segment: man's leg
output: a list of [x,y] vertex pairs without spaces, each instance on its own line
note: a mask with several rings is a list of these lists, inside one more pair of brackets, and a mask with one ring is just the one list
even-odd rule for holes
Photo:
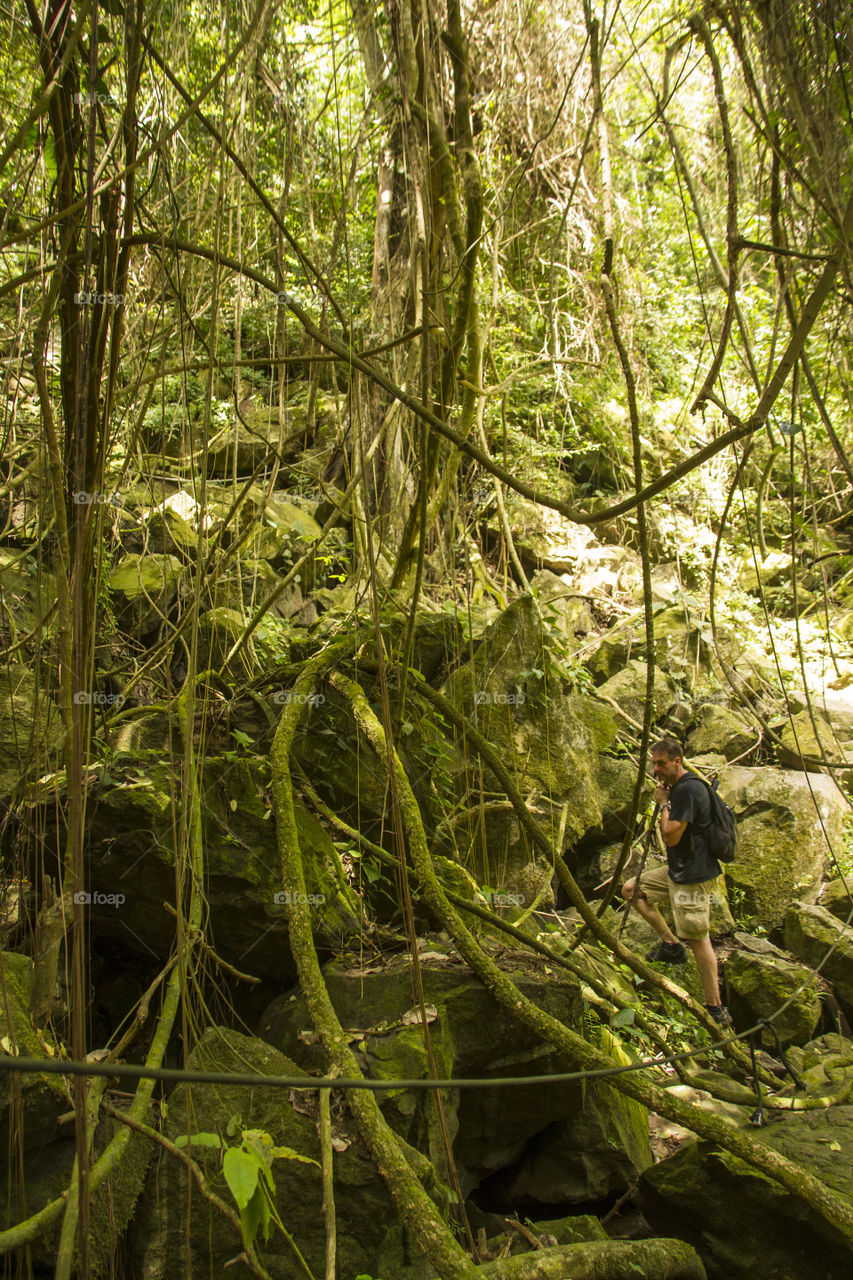
[[702,983],[706,1005],[712,1010],[721,1006],[717,959],[709,937],[710,905],[715,889],[715,881],[708,881],[694,884],[672,885],[670,890],[675,926],[682,940],[691,950],[696,961]]
[[663,941],[672,945],[677,945],[679,941],[657,907],[649,902],[642,890],[637,890],[635,878],[626,882],[622,888],[622,895],[653,928]]
[[721,1006],[721,999],[718,981],[718,968],[716,956],[708,936],[701,940],[685,938],[684,942],[689,946],[694,955],[702,982],[705,998],[705,1003],[710,1006]]

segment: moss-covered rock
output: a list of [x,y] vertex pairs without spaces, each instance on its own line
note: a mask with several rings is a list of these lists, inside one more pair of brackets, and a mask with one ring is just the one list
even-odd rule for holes
[[853,929],[843,924],[824,908],[807,903],[795,902],[785,914],[785,944],[788,950],[812,967],[820,965],[822,976],[831,983],[836,997],[849,1020],[853,1020]]
[[172,554],[132,553],[122,557],[109,575],[109,587],[115,599],[116,617],[122,627],[132,634],[143,636],[156,632],[163,624],[165,616],[178,595],[181,581],[182,562]]
[[[287,911],[273,818],[266,790],[268,780],[265,761],[232,755],[208,758],[203,764],[201,805],[205,856],[205,890],[208,906],[207,939],[218,955],[241,971],[287,983],[296,973],[288,942]],[[89,910],[93,937],[110,938],[145,955],[166,957],[173,944],[175,921],[163,904],[175,899],[173,773],[170,763],[148,760],[143,774],[133,765],[115,764],[109,782],[92,794],[89,820],[93,898]],[[319,946],[341,944],[359,927],[361,908],[329,836],[304,806],[297,802],[296,813],[306,877],[306,889]]]
[[[69,1098],[66,1084],[55,1074],[28,1074],[15,1077],[0,1071],[0,1139],[4,1150],[16,1153],[0,1167],[0,1194],[3,1206],[0,1229],[18,1223],[65,1193],[70,1185],[76,1149],[73,1128],[59,1121],[68,1114]],[[146,1139],[133,1135],[118,1167],[92,1196],[90,1246],[92,1275],[96,1278],[110,1275],[118,1241],[130,1220],[153,1149]],[[31,958],[5,951],[1,957],[4,997],[0,1005],[0,1053],[46,1059],[57,1051],[32,1025],[29,1008],[33,969]],[[55,1264],[61,1217],[29,1246],[30,1263],[49,1272]],[[99,1156],[119,1128],[118,1122],[103,1118],[96,1127],[93,1148],[94,1157]]]
[[[465,1090],[445,1099],[445,1112],[464,1193],[486,1182],[490,1194],[519,1202],[532,1195],[544,1203],[586,1200],[625,1186],[649,1160],[647,1112],[604,1086],[584,1091],[575,1083],[542,1086]],[[435,1011],[430,1030],[440,1074],[473,1077],[538,1075],[567,1070],[565,1062],[548,1046],[530,1043],[529,1036],[439,942],[421,953],[426,1003]],[[380,973],[334,964],[325,967],[327,986],[338,1016],[356,1042],[367,1073],[384,1078],[423,1077],[428,1069],[420,1026],[406,1024],[414,1018],[410,966],[405,960],[386,965]],[[441,1151],[432,1108],[423,1095],[399,1090],[379,1099],[387,1119],[401,1136],[440,1163]],[[308,1019],[303,1000],[283,997],[272,1004],[261,1019],[260,1033],[308,1069],[319,1063],[318,1049],[302,1035]],[[578,1030],[583,1026],[581,996],[574,982],[550,977],[544,982],[524,970],[512,974],[522,991],[543,1008]],[[613,1034],[599,1026],[594,1035],[607,1038],[607,1052],[620,1053]]]
[[[597,788],[598,758],[592,733],[576,713],[574,702],[563,694],[558,677],[549,672],[541,619],[534,599],[527,594],[514,601],[486,631],[472,659],[452,673],[444,687],[445,696],[469,717],[503,760],[539,820],[556,835],[565,809],[565,844],[572,844],[601,822]],[[465,839],[468,865],[483,884],[513,887],[515,873],[532,860],[528,841],[514,814],[504,806],[480,805],[481,777],[479,766],[462,734],[455,733],[451,766],[458,806],[470,812],[469,831],[460,830],[460,839]]]
[[[497,1190],[501,1201],[521,1205],[534,1201],[541,1204],[578,1203],[601,1199],[631,1184],[639,1173],[651,1164],[648,1112],[643,1107],[606,1084],[585,1084],[582,1108],[565,1120],[553,1121],[528,1143],[520,1160],[489,1183],[494,1195]],[[615,1060],[626,1064],[632,1061],[624,1051],[616,1035],[603,1025],[589,1031],[596,1044]]]
[[[52,1075],[20,1075],[16,1078],[4,1071],[0,1073],[0,1139],[8,1139],[10,1130],[15,1128],[17,1121],[11,1109],[19,1086],[22,1111],[21,1126],[25,1141],[30,1149],[40,1150],[57,1136],[57,1118],[67,1107],[67,1095],[59,1078]],[[33,962],[30,957],[4,950],[0,955],[4,997],[0,1001],[0,1055],[47,1058],[48,1051],[33,1026],[30,1014],[33,977]]]
[[[646,1170],[640,1178],[641,1206],[654,1230],[690,1241],[701,1255],[711,1280],[845,1280],[850,1273],[850,1243],[804,1202],[734,1156],[703,1142],[684,1144],[676,1154]],[[837,1153],[853,1151],[853,1107],[846,1107],[787,1114],[761,1131],[763,1141],[827,1183],[835,1191],[853,1200],[853,1163]]]
[[[821,1004],[817,979],[810,969],[795,962],[766,940],[739,933],[735,938],[740,947],[729,956],[725,970],[729,1007],[739,1027],[752,1026],[757,1019],[774,1016],[774,1026],[783,1044],[805,1044],[814,1034],[821,1013]],[[763,1034],[764,1047],[771,1051],[775,1042],[766,1030]]]
[[537,600],[544,623],[571,652],[578,646],[578,642],[593,631],[594,625],[590,606],[586,598],[574,592],[569,575],[558,575],[546,569],[537,572],[530,580],[531,591]]
[[818,904],[827,910],[843,923],[850,923],[853,910],[853,878],[847,876],[843,879],[839,878],[825,883],[821,889]]
[[[612,699],[637,725],[643,723],[646,694],[647,664],[632,658],[597,690],[600,696]],[[654,687],[655,709],[653,723],[663,720],[676,702],[675,685],[657,666],[654,675]]]
[[[225,1261],[241,1251],[241,1241],[229,1223],[198,1195],[185,1169],[174,1161],[165,1161],[151,1176],[134,1225],[130,1249],[140,1273],[150,1280],[168,1280],[185,1272],[201,1276],[218,1273]],[[335,1107],[333,1126],[338,1274],[350,1278],[360,1275],[398,1275],[411,1256],[387,1189],[367,1155],[349,1116]],[[188,1132],[227,1133],[229,1124],[236,1136],[225,1143],[236,1143],[240,1128],[260,1130],[311,1161],[320,1162],[315,1095],[272,1088],[178,1086],[170,1099],[166,1133],[172,1140]],[[278,1213],[315,1275],[324,1274],[325,1230],[319,1165],[280,1158],[272,1164]],[[201,1069],[295,1077],[303,1074],[296,1064],[269,1045],[225,1028],[208,1028],[188,1062]],[[305,1274],[282,1235],[276,1230],[267,1244],[257,1241],[266,1267],[277,1280],[303,1280]],[[195,1146],[192,1157],[203,1167],[210,1188],[233,1207],[233,1198],[222,1173],[220,1152]]]
[[689,735],[686,746],[690,755],[703,755],[711,753],[723,756],[729,761],[742,756],[757,742],[757,735],[742,715],[728,707],[714,703],[706,703],[697,710],[694,726]]
[[732,766],[721,772],[720,792],[736,812],[740,839],[737,857],[726,869],[728,882],[742,892],[743,910],[766,928],[780,927],[791,900],[815,901],[822,879],[828,845],[840,846],[847,805],[830,778],[768,767],[756,768]]
[[802,757],[810,757],[816,761],[825,760],[831,763],[842,764],[853,762],[853,731],[848,730],[838,718],[834,721],[821,707],[813,707],[811,711],[804,710],[796,714],[784,723],[779,732],[780,743],[777,747],[777,755],[781,766],[792,769],[820,770],[820,765],[806,762]]
[[9,663],[0,668],[0,797],[7,799],[28,773],[42,774],[56,765],[64,735],[58,709],[38,681],[33,670],[21,664]]

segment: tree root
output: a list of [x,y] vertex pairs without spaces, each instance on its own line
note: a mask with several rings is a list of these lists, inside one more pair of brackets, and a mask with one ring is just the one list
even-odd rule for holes
[[705,1268],[692,1247],[682,1241],[669,1239],[635,1241],[596,1241],[533,1251],[482,1265],[476,1274],[488,1280],[625,1280],[629,1276],[637,1276],[644,1280],[706,1280]]
[[[544,1041],[559,1050],[585,1070],[611,1069],[618,1064],[576,1033],[537,1007],[483,951],[447,898],[433,869],[419,808],[405,772],[395,752],[393,758],[397,779],[398,793],[414,866],[428,905],[453,940],[463,959],[504,1007]],[[645,1070],[611,1076],[609,1085],[650,1109],[730,1151],[811,1205],[828,1222],[853,1242],[853,1204],[830,1189],[826,1184],[722,1117],[703,1112],[655,1085]],[[383,730],[359,685],[335,673],[330,682],[350,699],[358,723],[381,760],[387,757]]]
[[[307,663],[296,684],[294,698],[284,708],[271,749],[272,782],[279,850],[281,857],[284,887],[289,891],[288,916],[291,947],[309,1012],[333,1066],[348,1078],[363,1075],[348,1043],[328,994],[313,941],[294,811],[289,755],[293,737],[305,700],[312,690],[318,671],[332,660],[328,650]],[[418,1248],[429,1258],[444,1280],[476,1280],[478,1272],[450,1232],[403,1153],[402,1147],[380,1111],[377,1100],[369,1091],[351,1090],[347,1099],[361,1135],[390,1192],[402,1220]]]

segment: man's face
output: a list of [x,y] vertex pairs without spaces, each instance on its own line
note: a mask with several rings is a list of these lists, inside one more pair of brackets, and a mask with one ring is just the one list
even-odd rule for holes
[[665,754],[653,754],[652,759],[653,772],[656,782],[660,785],[671,787],[678,778],[680,758],[670,760]]

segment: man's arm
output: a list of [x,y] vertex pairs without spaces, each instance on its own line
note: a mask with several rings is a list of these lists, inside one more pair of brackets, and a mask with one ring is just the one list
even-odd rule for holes
[[672,847],[678,844],[688,824],[684,821],[677,821],[670,818],[668,804],[662,807],[659,825],[664,844],[668,847]]
[[664,844],[668,847],[672,847],[678,844],[689,822],[675,820],[670,817],[669,793],[666,787],[659,786],[655,789],[654,796],[655,800],[662,805],[659,822],[659,827]]

